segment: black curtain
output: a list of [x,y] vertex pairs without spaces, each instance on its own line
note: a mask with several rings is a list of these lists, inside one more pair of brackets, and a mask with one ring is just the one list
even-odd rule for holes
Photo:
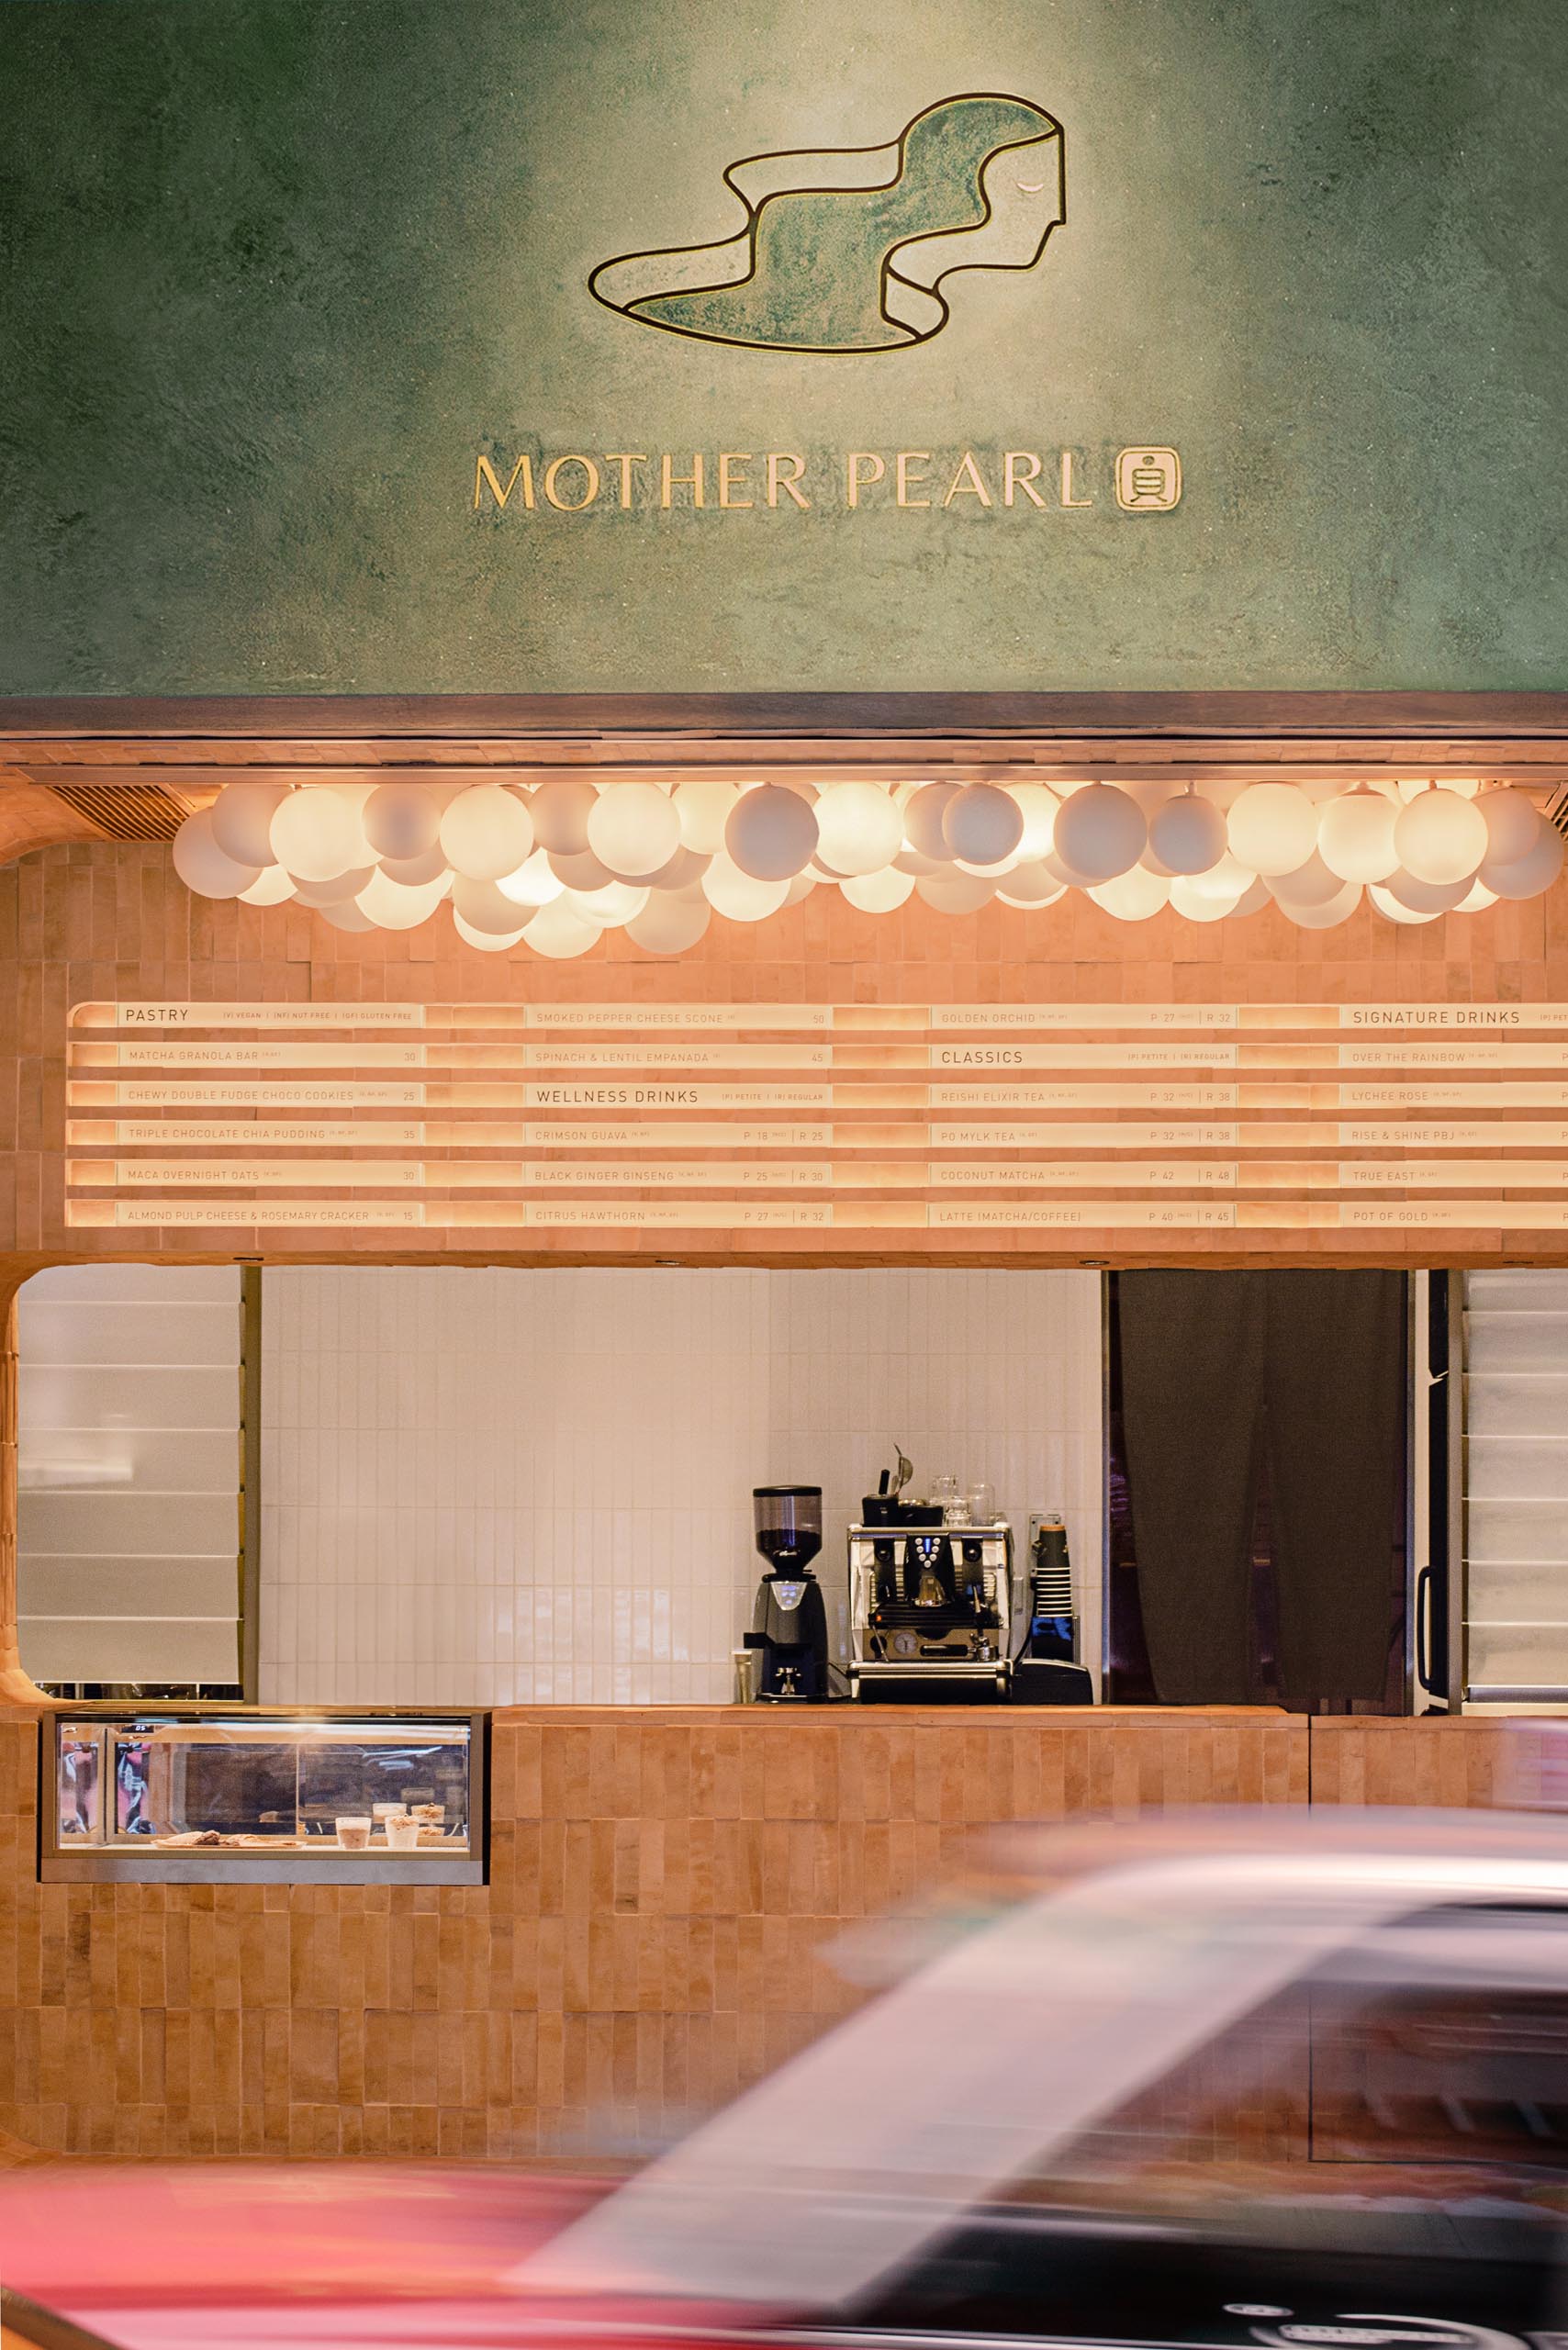
[[1272,1539],[1279,1678],[1285,1702],[1300,1709],[1383,1696],[1397,1616],[1391,1561],[1402,1549],[1406,1405],[1404,1276],[1394,1272],[1349,1270],[1124,1271],[1117,1281],[1123,1429],[1144,1632],[1155,1689],[1166,1704],[1246,1703],[1258,1695],[1251,1598],[1252,1534],[1260,1473],[1266,1475]]

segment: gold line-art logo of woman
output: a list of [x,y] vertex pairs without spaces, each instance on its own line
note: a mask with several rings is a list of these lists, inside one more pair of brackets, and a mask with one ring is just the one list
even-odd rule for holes
[[946,282],[962,272],[1032,269],[1065,215],[1064,138],[1059,124],[1035,104],[1005,94],[967,94],[942,100],[917,116],[892,142],[873,148],[783,151],[745,158],[726,167],[722,177],[746,210],[744,228],[722,241],[614,257],[593,271],[588,290],[605,306],[650,327],[710,341],[794,353],[866,353],[913,348],[932,340],[949,320]]

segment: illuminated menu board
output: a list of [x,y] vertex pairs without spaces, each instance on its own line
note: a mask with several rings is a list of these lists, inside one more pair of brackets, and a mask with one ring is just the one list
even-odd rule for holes
[[697,1003],[466,1005],[115,1002],[74,1006],[68,1035],[66,1217],[69,1225],[131,1230],[597,1231],[1010,1231],[1568,1230],[1568,1004],[1245,1006],[1071,1003],[915,1006]]

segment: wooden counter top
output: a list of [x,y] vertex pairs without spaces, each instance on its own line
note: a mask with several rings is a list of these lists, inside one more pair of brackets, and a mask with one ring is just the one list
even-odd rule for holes
[[1118,1723],[1153,1719],[1281,1722],[1294,1718],[1279,1707],[1042,1706],[962,1703],[896,1704],[837,1700],[818,1705],[756,1702],[750,1705],[580,1705],[547,1704],[496,1708],[492,1718],[497,1723],[534,1722],[543,1724],[599,1727],[609,1720],[665,1725],[700,1725],[793,1721],[804,1727],[837,1726],[847,1721],[983,1722],[991,1726],[1014,1722]]

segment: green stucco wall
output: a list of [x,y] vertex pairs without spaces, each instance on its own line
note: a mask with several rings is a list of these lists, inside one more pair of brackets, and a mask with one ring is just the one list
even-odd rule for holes
[[[863,688],[1568,688],[1561,474],[1568,414],[1568,28],[1562,0],[9,0],[0,28],[0,692],[576,691]],[[946,95],[1014,93],[1064,128],[1068,214],[1036,268],[956,276],[947,327],[918,347],[823,356],[728,346],[653,330],[590,298],[588,274],[612,255],[726,238],[741,224],[722,168],[762,150],[874,145]],[[475,458],[627,451],[689,456],[736,451],[806,453],[812,509],[614,509],[609,487],[588,513],[473,511]],[[932,451],[937,496],[965,448],[993,485],[1011,447],[1073,454],[1083,509],[952,506],[844,505],[843,453]],[[1172,514],[1118,513],[1109,463],[1143,436],[1181,451],[1186,492]]]

